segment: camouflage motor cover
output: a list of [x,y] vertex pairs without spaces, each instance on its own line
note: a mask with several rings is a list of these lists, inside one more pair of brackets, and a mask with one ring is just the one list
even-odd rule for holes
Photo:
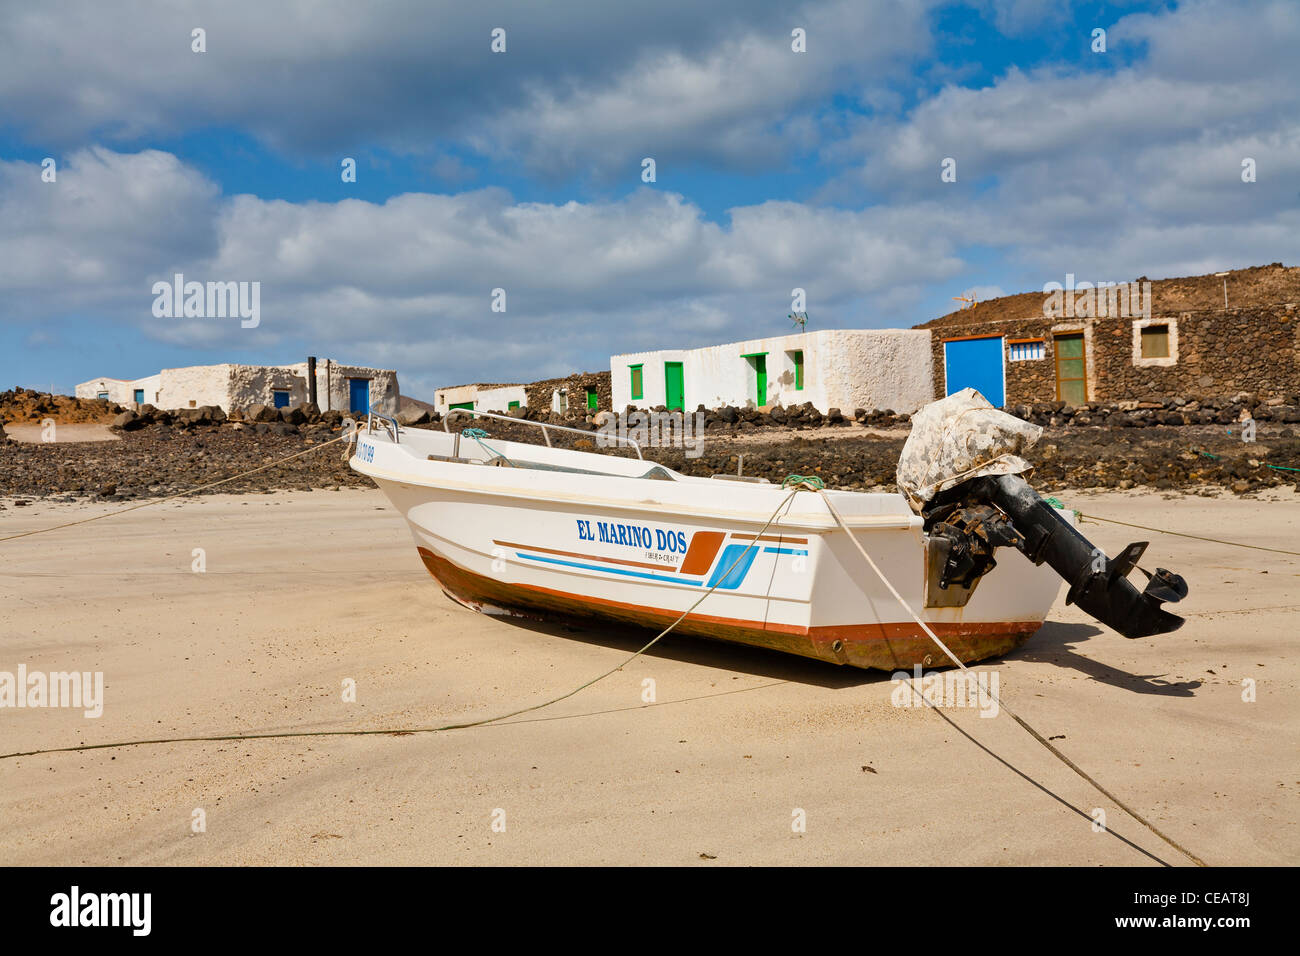
[[1021,456],[1035,445],[1042,433],[1041,427],[1024,421],[995,408],[976,390],[967,388],[945,398],[926,405],[913,416],[911,432],[901,453],[896,472],[897,485],[917,514],[938,493],[972,478],[989,475],[1022,474],[1029,477],[1033,466]]

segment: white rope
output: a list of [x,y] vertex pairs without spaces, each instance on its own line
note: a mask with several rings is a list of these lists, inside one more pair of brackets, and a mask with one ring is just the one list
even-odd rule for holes
[[[966,666],[933,631],[896,589],[854,535],[836,508],[825,489],[815,489],[822,497],[829,511],[871,568],[894,597],[920,627],[963,673],[973,673],[980,691],[996,702],[1024,729],[1054,755],[1130,816],[1187,857],[1199,866],[1208,866],[1205,862],[1165,834],[1146,819],[1112,794],[1009,708],[985,685],[977,672],[971,672]],[[922,694],[921,699],[931,706],[936,706]]]

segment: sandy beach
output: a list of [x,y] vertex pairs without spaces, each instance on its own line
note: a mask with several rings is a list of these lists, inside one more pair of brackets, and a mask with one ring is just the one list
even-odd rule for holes
[[[0,761],[0,859],[13,864],[864,864],[1185,865],[1188,861],[1103,798],[1004,716],[985,720],[973,709],[897,709],[888,675],[844,669],[761,651],[672,637],[622,671],[559,704],[500,725],[433,734],[187,743],[40,755]],[[0,670],[103,671],[104,713],[96,720],[70,709],[0,709],[0,752],[135,739],[237,733],[417,727],[489,717],[557,696],[614,666],[648,638],[641,632],[581,630],[481,616],[449,602],[421,566],[404,523],[377,490],[352,489],[192,498],[0,545]],[[1094,524],[1083,530],[1112,554],[1130,540],[1152,537],[1145,566],[1168,565],[1188,578],[1187,624],[1177,633],[1130,642],[1059,601],[1048,624],[1016,654],[980,667],[998,672],[1002,699],[1111,790],[1210,864],[1293,864],[1300,860],[1296,623],[1300,618],[1300,558]],[[1285,489],[1264,500],[1137,491],[1057,495],[1085,513],[1269,547],[1300,550],[1300,499]],[[0,537],[124,507],[122,502],[36,502],[0,511]],[[1093,832],[1092,810],[1104,808],[1111,833]],[[656,703],[642,702],[644,679],[654,679]],[[356,702],[343,701],[344,681],[356,681]],[[1256,700],[1242,701],[1245,680],[1254,681]]]

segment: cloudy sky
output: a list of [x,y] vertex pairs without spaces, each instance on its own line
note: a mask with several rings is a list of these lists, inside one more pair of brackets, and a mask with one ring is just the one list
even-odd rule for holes
[[[1092,281],[1185,275],[1300,258],[1300,4],[1292,0],[1136,4],[1029,0],[950,2],[709,0],[493,2],[182,0],[41,3],[0,0],[0,384],[60,389],[101,374],[130,379],[172,366],[218,362],[291,363],[309,354],[398,369],[404,393],[431,399],[435,386],[471,381],[522,381],[602,367],[619,351],[698,346],[790,331],[791,291],[806,289],[809,328],[910,326],[951,310],[954,295],[1027,291],[1072,274]],[[244,329],[238,319],[155,317],[153,283],[178,273],[193,281],[260,282],[260,325]],[[505,289],[505,312],[493,312],[493,289]],[[955,160],[956,182],[943,181],[944,160]],[[1242,182],[1245,159],[1254,160],[1255,182]],[[355,183],[341,175],[347,158],[355,161]]]

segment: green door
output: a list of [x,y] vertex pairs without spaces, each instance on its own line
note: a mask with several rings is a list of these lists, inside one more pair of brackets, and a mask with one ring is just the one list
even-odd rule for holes
[[1057,387],[1057,396],[1059,400],[1071,405],[1079,405],[1087,402],[1086,375],[1086,362],[1084,346],[1084,338],[1082,334],[1056,335],[1054,342],[1056,357]]
[[588,410],[597,410],[599,405],[598,393],[596,389],[589,388],[586,390],[587,406]]
[[755,399],[757,407],[764,407],[768,401],[766,358],[766,353],[755,353],[743,356],[750,362],[755,372],[756,382],[756,395]]
[[665,362],[666,396],[665,406],[670,410],[684,410],[684,381],[683,364],[679,362]]

